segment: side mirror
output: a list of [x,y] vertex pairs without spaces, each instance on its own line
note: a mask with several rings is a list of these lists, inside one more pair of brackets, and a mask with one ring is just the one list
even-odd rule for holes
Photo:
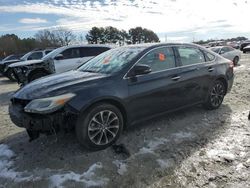
[[138,75],[142,75],[147,74],[151,72],[151,70],[150,66],[143,64],[137,64],[137,66],[136,64],[130,72],[129,72],[127,76],[130,77],[132,77]]
[[55,56],[54,59],[57,60],[62,60],[64,58],[63,55],[64,54],[59,54]]

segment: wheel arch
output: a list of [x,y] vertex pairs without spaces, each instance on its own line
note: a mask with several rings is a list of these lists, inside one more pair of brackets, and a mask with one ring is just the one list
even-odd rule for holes
[[88,111],[89,109],[98,104],[105,103],[107,103],[113,105],[119,109],[123,117],[124,123],[124,128],[128,127],[127,126],[128,120],[128,116],[127,111],[124,104],[118,99],[114,98],[101,98],[103,99],[98,99],[94,101],[88,105],[81,109],[81,113],[84,113]]

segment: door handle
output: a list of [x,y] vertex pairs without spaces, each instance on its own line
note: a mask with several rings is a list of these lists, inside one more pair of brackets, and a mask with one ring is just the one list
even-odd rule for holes
[[171,78],[173,81],[176,81],[180,79],[182,77],[178,76],[175,76]]
[[211,72],[215,69],[213,67],[209,67],[208,70],[208,72]]

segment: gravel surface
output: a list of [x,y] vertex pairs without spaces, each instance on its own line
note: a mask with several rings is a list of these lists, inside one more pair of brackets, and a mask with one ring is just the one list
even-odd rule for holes
[[117,153],[111,148],[96,152],[88,152],[79,146],[73,132],[50,136],[42,136],[29,144],[26,132],[12,124],[8,115],[8,103],[9,99],[18,86],[4,78],[0,76],[0,187],[39,187],[111,187],[148,187],[152,188],[173,187],[240,187],[245,188],[250,187],[250,122],[247,118],[250,108],[250,54],[243,54],[239,65],[235,69],[235,81],[231,92],[226,96],[222,105],[218,110],[208,111],[199,106],[194,107],[160,117],[138,125],[125,131],[118,143],[125,146],[129,153]]

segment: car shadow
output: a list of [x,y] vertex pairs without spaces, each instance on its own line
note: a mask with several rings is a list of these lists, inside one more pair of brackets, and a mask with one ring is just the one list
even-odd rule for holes
[[[17,170],[29,172],[35,176],[42,176],[45,182],[52,174],[64,171],[70,171],[82,173],[95,163],[100,162],[105,166],[102,170],[101,176],[106,177],[113,180],[108,183],[107,187],[117,187],[118,183],[120,187],[126,187],[129,185],[133,187],[146,185],[157,180],[158,176],[150,175],[156,173],[172,173],[175,168],[184,160],[194,152],[203,147],[217,137],[230,124],[232,111],[229,105],[222,105],[219,109],[211,111],[204,110],[202,107],[198,106],[193,107],[158,117],[146,122],[143,122],[127,129],[117,143],[123,143],[130,153],[130,157],[126,158],[122,155],[115,152],[111,147],[101,151],[90,152],[82,148],[78,143],[74,133],[63,133],[56,135],[48,136],[42,136],[32,142],[28,143],[28,137],[25,131],[11,136],[0,142],[3,144],[7,144],[16,155],[12,159]],[[121,176],[117,176],[117,170],[113,162],[116,160],[120,160],[128,164],[128,172]],[[159,171],[159,165],[156,159],[163,159],[174,163],[166,172]],[[37,187],[42,185],[40,181],[36,184],[33,180],[33,184]]]

